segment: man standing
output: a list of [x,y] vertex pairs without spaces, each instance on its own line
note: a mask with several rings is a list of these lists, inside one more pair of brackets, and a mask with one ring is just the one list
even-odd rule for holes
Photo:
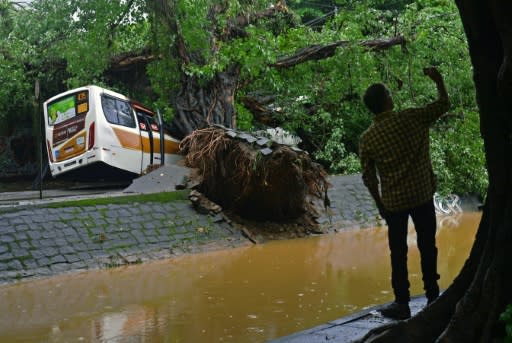
[[388,238],[391,257],[392,277],[392,286],[395,298],[394,302],[380,310],[382,315],[396,319],[405,319],[410,317],[409,303],[410,299],[407,263],[407,239],[408,217],[412,218],[417,235],[417,242],[420,253],[424,287],[429,304],[439,296],[437,265],[437,249],[435,240],[436,228],[436,219],[433,199],[436,183],[431,163],[429,141],[429,128],[450,106],[446,89],[441,75],[437,68],[424,68],[424,74],[432,79],[437,87],[438,99],[424,107],[407,109],[399,112],[393,112],[394,104],[388,88],[383,84],[372,84],[364,94],[364,103],[374,115],[373,124],[361,135],[359,150],[362,169],[362,179],[375,201],[380,214],[385,219],[388,226]]

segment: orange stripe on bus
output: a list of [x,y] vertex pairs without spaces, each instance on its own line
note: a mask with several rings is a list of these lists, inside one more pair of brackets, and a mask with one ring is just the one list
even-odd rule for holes
[[176,142],[172,140],[166,140],[164,149],[165,153],[170,154],[178,154],[180,150],[179,147],[179,142]]
[[[172,140],[167,139],[165,142],[164,150],[166,154],[177,154],[179,151],[179,142],[176,142]],[[160,153],[160,140],[161,139],[158,138],[154,139],[154,152],[159,153]],[[145,152],[149,152],[149,139],[147,138],[143,138],[145,148],[146,146],[148,147],[148,151],[145,150]]]
[[124,148],[136,150],[141,150],[141,145],[140,136],[136,133],[129,132],[118,128],[113,128],[114,131],[122,147]]
[[[150,141],[148,137],[142,137],[142,144],[141,142],[141,138],[138,134],[125,131],[117,128],[113,128],[114,131],[123,148],[125,148],[137,150],[141,150],[145,153],[150,153]],[[167,139],[165,142],[164,152],[168,154],[177,154],[179,151],[179,143],[172,140]],[[153,141],[153,149],[154,153],[160,153],[160,139],[156,137]]]
[[[179,151],[179,142],[176,142],[169,139],[165,140],[165,145],[164,149],[165,153],[170,154],[177,154]],[[142,137],[142,139],[143,149],[144,153],[150,153],[150,141],[148,137]],[[158,138],[154,138],[153,143],[154,141],[153,148],[154,153],[160,153],[160,139]]]

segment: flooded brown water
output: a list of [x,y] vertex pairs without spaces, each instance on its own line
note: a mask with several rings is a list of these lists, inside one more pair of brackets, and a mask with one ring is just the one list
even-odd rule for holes
[[[386,228],[374,228],[293,240],[272,242],[267,244],[188,256],[134,266],[62,276],[0,287],[0,342],[260,342],[279,337],[333,320],[365,308],[392,300],[389,278],[390,272]],[[458,273],[469,253],[480,217],[480,213],[467,213],[444,221],[438,232],[440,286],[446,288]],[[411,288],[411,294],[422,294],[421,275],[414,234],[412,229],[409,236],[411,247],[409,252]]]

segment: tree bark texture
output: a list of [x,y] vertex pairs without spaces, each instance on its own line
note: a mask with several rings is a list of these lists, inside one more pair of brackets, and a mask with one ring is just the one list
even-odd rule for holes
[[195,78],[186,77],[182,83],[182,88],[177,95],[175,105],[176,112],[169,128],[172,135],[179,139],[183,138],[191,133],[195,130],[205,128],[214,124],[219,124],[229,128],[236,128],[236,119],[234,103],[234,98],[240,71],[238,66],[233,66],[227,70],[217,75],[205,86],[201,86]]
[[[175,104],[176,113],[170,125],[171,134],[180,139],[185,137],[195,130],[204,128],[214,124],[220,124],[229,128],[236,128],[236,113],[234,103],[235,92],[238,85],[240,69],[238,65],[231,65],[223,72],[217,74],[207,85],[203,85],[194,76],[190,76],[183,73],[181,82],[182,86],[175,98]],[[229,21],[221,27],[216,18],[228,9],[222,2],[212,4],[208,15],[211,25],[212,38],[210,43],[213,51],[218,41],[228,41],[236,38],[243,37],[247,34],[245,30],[247,26],[259,20],[273,17],[280,13],[288,16],[288,9],[283,1],[277,1],[274,6],[259,13],[254,13],[250,15],[240,15]],[[188,51],[184,39],[180,33],[179,24],[175,15],[174,1],[164,0],[157,0],[153,6],[154,12],[168,28],[171,33],[176,34],[175,47],[175,56],[184,67],[191,62],[200,65],[205,62],[199,53]]]
[[504,335],[503,325],[498,320],[499,316],[512,301],[512,271],[509,264],[512,259],[512,68],[511,64],[512,42],[512,25],[509,18],[512,11],[512,2],[496,0],[488,1],[466,0],[456,0],[467,37],[474,74],[477,102],[480,111],[481,131],[484,142],[489,180],[489,187],[485,206],[473,249],[460,274],[436,302],[411,319],[376,329],[369,332],[360,342],[441,342],[445,343],[474,342],[491,342]]

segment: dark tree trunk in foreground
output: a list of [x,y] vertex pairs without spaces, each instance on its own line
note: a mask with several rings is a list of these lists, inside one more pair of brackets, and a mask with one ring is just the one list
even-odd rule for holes
[[474,73],[477,101],[480,110],[481,132],[485,145],[489,183],[488,195],[473,249],[461,272],[451,285],[436,302],[411,319],[372,330],[360,342],[492,342],[504,335],[503,323],[499,322],[498,317],[512,301],[512,269],[510,265],[512,258],[512,26],[510,19],[512,12],[512,2],[497,0],[488,1],[466,0],[456,0],[467,36]]

